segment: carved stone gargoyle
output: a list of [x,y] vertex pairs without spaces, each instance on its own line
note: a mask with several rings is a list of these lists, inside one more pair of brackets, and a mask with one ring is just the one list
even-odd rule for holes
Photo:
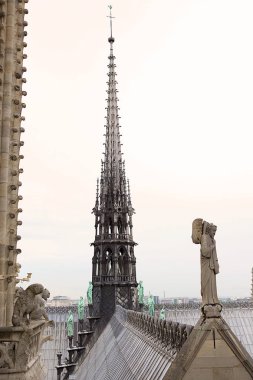
[[48,319],[45,308],[45,302],[50,295],[49,291],[42,286],[44,285],[38,284],[33,284],[28,286],[26,290],[20,288],[16,288],[16,298],[12,320],[13,326],[25,326],[29,324],[31,320],[44,320],[48,321]]

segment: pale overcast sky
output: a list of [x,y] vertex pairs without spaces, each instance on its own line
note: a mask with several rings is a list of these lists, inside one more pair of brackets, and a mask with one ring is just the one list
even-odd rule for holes
[[[116,58],[123,148],[127,172],[131,185],[133,204],[136,210],[134,218],[134,237],[138,244],[136,251],[138,280],[143,280],[146,293],[150,291],[154,294],[170,296],[200,296],[199,247],[191,242],[191,223],[197,216],[218,225],[216,237],[220,271],[217,279],[219,296],[249,296],[253,261],[253,153],[252,149],[253,103],[253,0],[114,0],[112,4],[115,18],[113,27],[115,40],[114,51]],[[103,149],[106,88],[109,47],[107,40],[109,34],[108,3],[101,0],[36,0],[29,2],[27,49],[27,103],[23,154],[25,158],[22,162],[24,168],[22,193],[23,225],[20,229],[22,254],[18,258],[22,265],[21,274],[33,272],[32,281],[43,283],[51,292],[51,296],[64,295],[75,298],[85,294],[91,275],[91,260],[94,249],[89,245],[94,239],[94,217],[91,213],[95,200],[96,179],[99,175]]]

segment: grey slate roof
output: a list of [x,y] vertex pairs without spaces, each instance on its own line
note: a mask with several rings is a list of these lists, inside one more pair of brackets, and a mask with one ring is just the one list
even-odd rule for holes
[[[224,307],[222,311],[222,316],[227,323],[248,352],[253,359],[253,307],[234,307],[228,308]],[[166,319],[179,322],[188,324],[195,325],[200,318],[201,314],[199,309],[187,309],[183,310],[177,309],[172,310],[167,310],[166,315]]]
[[[46,370],[47,374],[45,380],[56,380],[56,371],[55,367],[57,364],[57,353],[62,351],[62,357],[63,359],[68,356],[67,350],[68,344],[67,336],[66,331],[66,322],[68,314],[68,310],[72,310],[74,317],[74,334],[75,342],[77,339],[77,328],[78,330],[77,321],[78,319],[76,307],[52,307],[47,309],[49,320],[54,320],[54,327],[47,327],[45,334],[49,336],[51,335],[53,339],[43,344],[42,349],[41,356],[41,360]],[[85,316],[86,314],[86,308],[85,310]]]
[[117,308],[117,310],[77,371],[75,375],[77,380],[142,380],[151,380],[162,379],[172,362],[174,354],[143,334],[127,322],[126,317],[126,311],[121,308]]
[[[158,352],[156,357],[149,350],[153,347],[151,342],[148,343],[147,337],[138,335],[138,331],[133,331],[133,327],[124,320],[124,316],[119,315],[112,317],[118,320],[111,320],[93,348],[84,361],[77,373],[77,379],[92,379],[91,369],[95,366],[106,372],[104,360],[109,364],[113,354],[118,357],[114,364],[109,368],[114,368],[114,365],[123,365],[127,370],[131,369],[131,365],[137,365],[144,362],[144,366],[149,364],[154,366],[159,363],[164,366],[166,362],[164,359],[168,353]],[[55,367],[57,359],[56,353],[62,350],[63,356],[63,360],[67,355],[67,346],[66,329],[65,322],[67,318],[67,311],[56,308],[54,312],[50,312],[50,319],[55,320],[55,327],[46,332],[53,335],[54,340],[43,344],[42,355],[43,362],[48,371],[45,380],[52,380],[56,379],[56,371]],[[249,353],[253,358],[253,307],[241,307],[225,308],[222,310],[222,315],[238,338]],[[200,316],[200,311],[197,309],[189,309],[181,310],[176,308],[166,311],[166,319],[187,324],[195,325]],[[106,346],[106,350],[100,354],[100,348]],[[143,353],[143,360],[138,356],[137,353]],[[77,327],[75,322],[75,341],[77,333]],[[75,321],[77,321],[76,311],[74,310]],[[109,339],[113,340],[108,344]],[[113,379],[117,379],[116,374]],[[131,356],[132,352],[135,359]],[[109,356],[107,358],[104,352]],[[127,364],[124,364],[124,358]],[[157,350],[157,346],[153,350]],[[134,379],[139,377],[131,377]],[[104,377],[97,377],[99,379]]]

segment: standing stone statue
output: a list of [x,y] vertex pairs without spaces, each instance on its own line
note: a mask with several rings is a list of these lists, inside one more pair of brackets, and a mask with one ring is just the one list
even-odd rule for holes
[[93,286],[91,281],[89,281],[89,285],[87,291],[87,299],[88,305],[92,305],[93,303],[92,294]]
[[149,295],[148,302],[149,314],[150,316],[154,316],[154,310],[155,312],[154,305],[154,299],[152,295]]
[[211,317],[220,315],[221,307],[217,295],[216,276],[219,272],[219,267],[217,255],[216,250],[216,242],[214,238],[217,228],[216,226],[201,219],[194,219],[192,226],[192,241],[196,244],[200,244],[201,246],[200,252],[201,266],[201,286],[202,306],[202,310],[205,315]]
[[68,338],[69,338],[73,337],[74,333],[74,320],[72,310],[70,310],[68,311],[67,326],[67,334]]
[[165,320],[165,310],[163,306],[161,310],[160,309],[159,319],[161,320]]
[[144,292],[143,281],[140,281],[137,288],[138,292],[138,303],[140,304],[144,304]]
[[84,316],[84,298],[81,296],[78,303],[78,316],[79,328],[81,332],[83,328]]
[[93,316],[93,286],[91,281],[89,281],[89,285],[87,291],[87,297],[88,307],[88,311],[89,317]]

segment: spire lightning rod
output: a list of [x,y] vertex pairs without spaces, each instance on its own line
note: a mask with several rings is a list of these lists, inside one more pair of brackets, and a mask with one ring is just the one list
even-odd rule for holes
[[110,26],[111,36],[110,36],[112,39],[112,18],[116,18],[114,17],[113,17],[111,12],[112,8],[112,5],[109,5],[108,7],[110,10],[110,15],[106,17],[109,17],[110,19]]

